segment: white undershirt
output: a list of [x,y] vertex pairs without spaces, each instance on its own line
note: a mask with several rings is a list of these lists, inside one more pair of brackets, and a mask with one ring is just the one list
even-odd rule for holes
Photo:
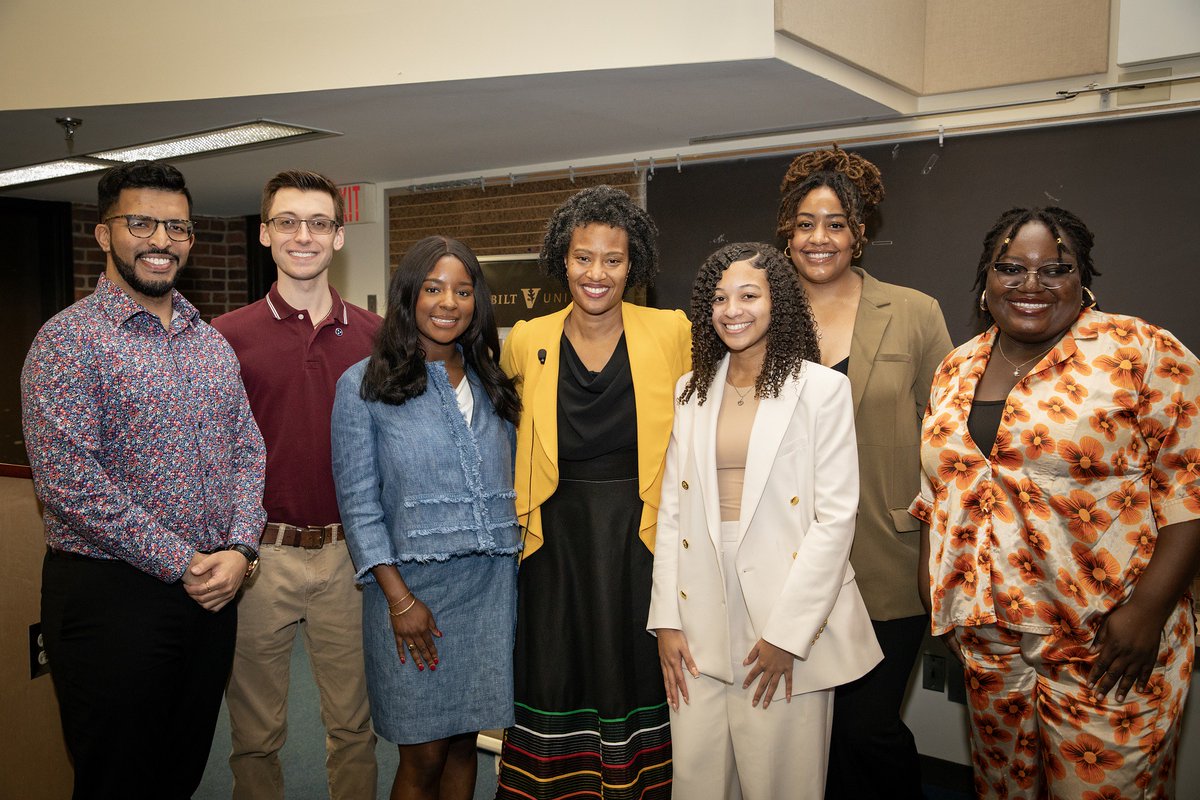
[[472,393],[469,382],[465,376],[455,389],[456,398],[460,410],[468,426],[472,424],[474,403]]

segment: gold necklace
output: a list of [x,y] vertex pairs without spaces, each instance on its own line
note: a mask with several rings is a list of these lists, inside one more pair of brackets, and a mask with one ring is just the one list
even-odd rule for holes
[[1020,377],[1021,369],[1027,365],[1038,360],[1053,348],[1054,344],[1034,357],[1018,364],[1015,363],[1009,359],[1004,351],[999,333],[996,340],[997,347],[1000,355],[1010,366],[1014,367],[1013,376]]
[[737,402],[737,406],[744,406],[745,400],[754,389],[753,385],[747,387],[745,393],[741,392],[738,387],[727,380],[727,384],[732,388],[739,398]]

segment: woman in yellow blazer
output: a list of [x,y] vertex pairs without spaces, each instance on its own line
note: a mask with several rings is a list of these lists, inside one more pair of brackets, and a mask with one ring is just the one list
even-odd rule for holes
[[518,617],[514,669],[516,725],[505,734],[497,798],[555,798],[580,794],[610,798],[669,798],[671,789],[670,733],[655,640],[645,630],[663,463],[671,429],[675,381],[690,367],[690,325],[682,312],[651,309],[621,302],[625,289],[648,284],[657,270],[656,230],[650,218],[625,193],[606,186],[579,191],[552,215],[539,261],[544,269],[567,285],[574,301],[563,311],[515,325],[502,348],[501,367],[516,381],[524,409],[518,429],[515,476],[518,519],[524,531],[524,551],[518,581]]
[[815,325],[791,265],[776,248],[750,243],[728,245],[710,256],[698,273],[692,299],[694,371],[678,383],[680,402],[667,455],[654,566],[654,587],[647,627],[657,632],[662,671],[671,707],[676,798],[690,800],[776,800],[822,800],[834,687],[866,674],[882,657],[848,560],[858,502],[857,458],[849,385],[845,377],[814,362],[819,355]]
[[899,715],[906,685],[928,622],[915,585],[919,538],[918,524],[907,514],[907,500],[919,485],[920,424],[935,370],[952,346],[940,308],[933,298],[908,288],[881,282],[851,263],[863,252],[865,221],[884,196],[879,169],[862,157],[836,148],[802,154],[793,161],[783,181],[777,230],[810,301],[821,337],[821,363],[846,374],[850,380],[859,454],[860,499],[851,560],[885,660],[861,680],[837,687],[826,798],[918,800],[922,795],[916,740]]

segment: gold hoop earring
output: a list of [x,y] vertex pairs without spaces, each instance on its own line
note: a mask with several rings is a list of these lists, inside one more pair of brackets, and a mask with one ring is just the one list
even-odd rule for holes
[[852,259],[856,260],[860,258],[863,252],[863,242],[860,240],[857,244],[855,249],[852,255]]
[[790,244],[786,245],[783,253],[790,261],[791,259]]
[[981,293],[979,300],[979,308],[981,312],[985,313],[989,313],[989,309],[986,303],[986,287]]
[[1085,310],[1094,308],[1098,305],[1098,301],[1095,295],[1089,287],[1084,286],[1083,289],[1087,296],[1087,302],[1082,305]]

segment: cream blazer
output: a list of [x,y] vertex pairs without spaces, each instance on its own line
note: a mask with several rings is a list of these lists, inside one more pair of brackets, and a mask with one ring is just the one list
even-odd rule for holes
[[[736,563],[742,591],[756,636],[794,654],[793,693],[827,689],[861,677],[883,658],[848,559],[853,538],[858,495],[858,467],[850,384],[844,376],[810,361],[799,377],[788,380],[777,398],[761,398],[753,425],[747,455]],[[705,674],[730,683],[745,676],[731,674],[730,645],[720,544],[720,516],[715,457],[716,427],[728,366],[727,355],[716,373],[706,403],[699,407],[694,396],[677,410],[667,454],[661,498],[648,629],[667,628],[683,630],[698,668]],[[690,376],[685,375],[677,384],[677,398]],[[777,697],[785,691],[781,680]]]

